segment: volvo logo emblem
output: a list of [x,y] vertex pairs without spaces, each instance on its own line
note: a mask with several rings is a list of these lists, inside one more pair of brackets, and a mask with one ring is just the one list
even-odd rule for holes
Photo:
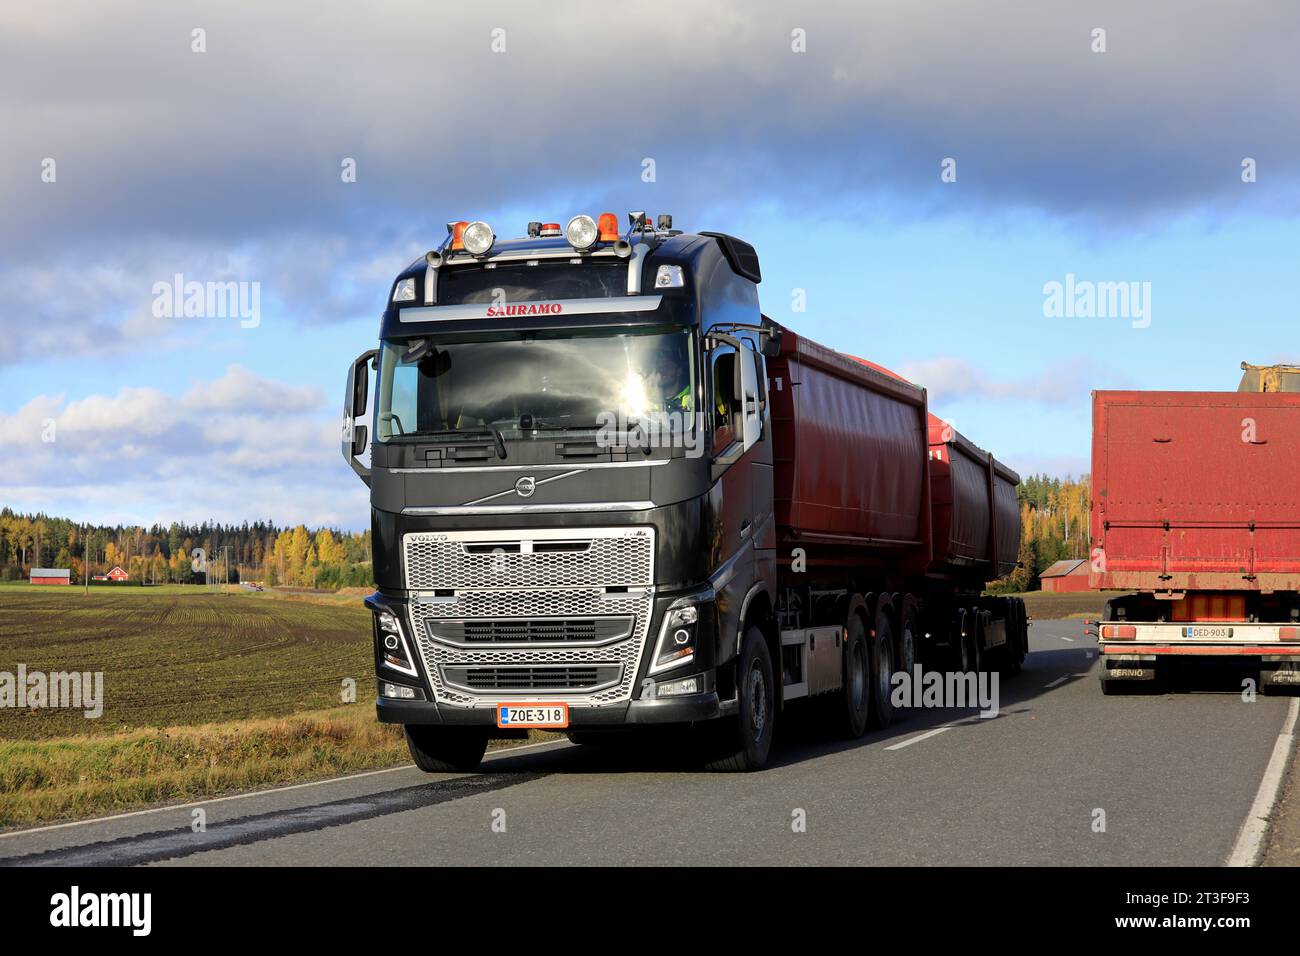
[[526,476],[518,479],[515,485],[515,491],[520,497],[527,498],[531,497],[535,492],[537,483],[535,478],[531,476]]

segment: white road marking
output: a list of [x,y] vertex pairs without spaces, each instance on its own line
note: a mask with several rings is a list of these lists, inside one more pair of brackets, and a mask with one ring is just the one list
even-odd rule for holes
[[1074,642],[1074,638],[1069,637],[1065,636],[1061,636],[1060,639],[1067,642]]
[[1258,865],[1263,849],[1268,826],[1268,819],[1278,799],[1290,756],[1300,707],[1300,698],[1293,698],[1290,703],[1288,716],[1278,737],[1252,806],[1240,830],[1235,844],[1226,864],[1231,867],[1244,867]]
[[1086,673],[1066,674],[1043,686],[1045,689],[1052,688],[1062,684],[1074,678],[1087,676]]
[[[0,840],[7,838],[75,827],[203,806],[348,781],[415,768],[413,763],[399,766],[339,776],[274,788],[248,791],[225,796],[179,804],[173,804],[134,811],[0,833]],[[567,740],[555,740],[502,748],[490,752],[484,757],[484,761],[516,754],[523,751],[560,745],[571,746]]]
[[937,735],[951,728],[948,726],[941,726],[908,739],[896,744],[883,748],[888,751],[896,751]]

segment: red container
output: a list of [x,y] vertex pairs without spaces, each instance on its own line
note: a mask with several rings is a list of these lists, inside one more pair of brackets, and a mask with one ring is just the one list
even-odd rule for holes
[[1296,591],[1300,585],[1300,393],[1142,392],[1093,392],[1093,500],[1091,530],[1093,545],[1091,587],[1150,591]]
[[928,487],[925,390],[788,331],[783,329],[781,354],[767,362],[774,440],[774,507],[780,535],[785,542],[854,549],[860,556],[910,554],[928,549]]
[[1019,476],[934,415],[929,417],[929,450],[933,537],[934,544],[930,572],[969,577],[982,582],[1002,577],[1014,569],[1018,556],[1020,532],[1019,505],[1016,494]]
[[927,412],[925,391],[879,365],[826,348],[783,329],[781,355],[767,362],[774,434],[775,510],[781,537],[787,544],[824,546],[823,557],[876,560],[909,572],[958,580],[977,586],[1013,570],[1019,548],[1020,522],[1016,492],[1019,476]]

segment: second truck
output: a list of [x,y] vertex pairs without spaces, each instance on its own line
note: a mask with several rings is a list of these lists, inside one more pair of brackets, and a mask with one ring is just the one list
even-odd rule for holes
[[1153,686],[1176,665],[1200,664],[1219,668],[1231,662],[1250,665],[1263,689],[1300,686],[1300,468],[1300,369],[1286,366],[1242,366],[1244,373],[1237,392],[1098,391],[1093,393],[1093,481],[1091,586],[1133,592],[1110,599],[1098,627],[1102,689],[1107,693]]
[[379,348],[359,355],[348,374],[342,453],[370,488],[376,591],[371,597],[380,720],[402,724],[415,762],[426,771],[472,770],[491,738],[519,736],[536,727],[565,731],[578,743],[608,741],[633,728],[691,725],[707,767],[750,771],[765,765],[783,708],[813,698],[827,727],[850,738],[895,720],[890,678],[919,666],[1017,671],[1027,651],[1027,616],[1019,599],[983,596],[984,585],[1014,568],[1020,535],[1015,473],[928,413],[925,390],[871,364],[819,345],[760,314],[758,257],[751,245],[726,234],[673,230],[671,217],[632,213],[625,230],[610,213],[529,224],[526,237],[501,241],[484,221],[450,223],[446,240],[395,277],[381,322]]

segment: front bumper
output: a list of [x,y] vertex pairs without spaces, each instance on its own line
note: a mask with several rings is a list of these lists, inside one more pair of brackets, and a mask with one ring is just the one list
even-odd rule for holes
[[[645,606],[648,619],[638,630],[643,635],[636,654],[626,656],[622,699],[609,700],[609,691],[590,695],[580,691],[498,690],[487,694],[447,687],[445,665],[437,681],[430,680],[430,670],[440,664],[430,659],[428,633],[412,613],[405,598],[376,592],[365,602],[374,611],[389,610],[402,622],[416,675],[401,673],[384,663],[376,632],[376,671],[380,686],[376,708],[379,721],[391,723],[496,727],[497,706],[504,703],[567,703],[570,729],[647,725],[689,724],[726,715],[736,702],[720,700],[715,663],[717,616],[712,590],[707,589],[654,595]],[[656,654],[667,613],[675,600],[698,596],[695,606],[699,607],[694,658],[650,675],[648,663]],[[660,697],[656,692],[663,683],[692,677],[700,678],[699,693]],[[532,653],[535,666],[547,666],[546,654],[554,653],[557,663],[572,655],[567,647],[540,647]],[[416,700],[383,695],[385,683],[415,689]],[[482,660],[491,660],[493,649],[489,644],[480,654]],[[508,648],[498,653],[513,654]]]
[[[596,707],[570,705],[568,729],[605,728],[620,726],[686,724],[712,719],[723,715],[723,705],[714,689],[699,694],[668,698],[633,701]],[[496,703],[473,707],[458,707],[427,701],[398,700],[380,697],[377,702],[377,717],[382,722],[404,724],[428,724],[458,726],[496,726]]]

